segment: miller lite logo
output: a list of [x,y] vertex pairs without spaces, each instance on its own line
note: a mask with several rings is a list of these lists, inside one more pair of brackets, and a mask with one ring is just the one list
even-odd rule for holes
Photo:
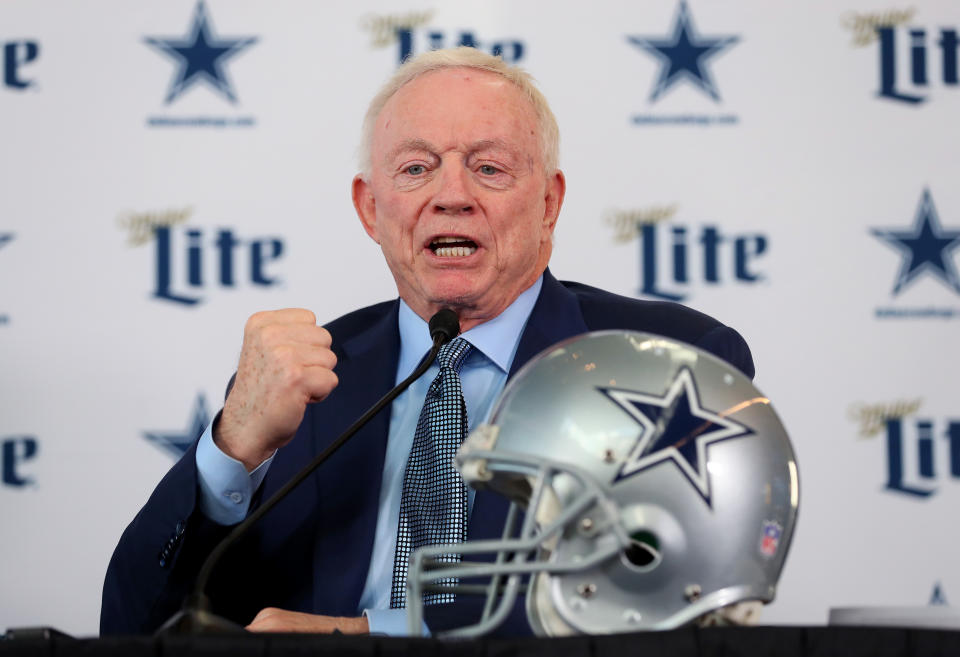
[[861,47],[872,47],[876,49],[878,70],[877,79],[877,96],[882,99],[908,105],[918,105],[927,101],[935,88],[955,90],[960,82],[958,74],[958,52],[960,45],[957,26],[940,26],[933,28],[916,23],[914,9],[863,12],[848,12],[842,19],[843,25],[854,31],[854,45]]
[[397,65],[417,53],[433,50],[463,46],[476,48],[500,57],[507,63],[514,64],[523,59],[526,49],[524,42],[516,38],[506,37],[481,38],[476,31],[470,29],[452,30],[445,30],[430,26],[434,13],[433,9],[387,15],[365,15],[360,22],[361,28],[369,32],[371,37],[371,45],[375,48],[395,47]]
[[920,398],[879,404],[854,404],[849,411],[850,417],[860,423],[860,436],[864,438],[883,437],[882,443],[886,456],[886,469],[883,486],[885,490],[916,499],[926,499],[938,493],[946,482],[960,483],[960,418],[938,418],[930,415],[922,416],[917,414],[921,405]]
[[119,224],[128,231],[128,244],[138,246],[153,243],[154,274],[151,295],[158,300],[188,307],[202,303],[207,298],[205,293],[213,289],[234,289],[242,285],[264,288],[276,285],[280,282],[275,263],[284,255],[285,242],[279,237],[242,238],[231,228],[206,229],[184,225],[193,215],[191,208],[154,213],[128,213],[120,216]]
[[637,240],[639,261],[637,294],[644,296],[678,302],[688,299],[693,288],[699,284],[716,285],[728,283],[753,284],[765,280],[761,264],[769,248],[769,239],[762,233],[731,233],[714,223],[690,224],[672,221],[678,212],[676,204],[635,211],[614,211],[607,214],[607,222],[615,228],[615,241],[622,243]]

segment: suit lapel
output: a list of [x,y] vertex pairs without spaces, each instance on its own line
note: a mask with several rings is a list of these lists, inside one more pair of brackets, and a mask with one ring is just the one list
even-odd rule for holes
[[[524,329],[508,378],[512,379],[520,368],[542,351],[562,340],[588,331],[576,297],[562,285],[546,269],[540,294]],[[476,494],[468,532],[469,541],[496,538],[501,536],[509,503],[504,496],[480,489]]]
[[542,351],[564,339],[587,332],[589,330],[585,322],[576,297],[554,278],[548,269],[544,273],[544,279],[540,294],[528,320],[508,377],[513,378],[517,371],[531,359]]

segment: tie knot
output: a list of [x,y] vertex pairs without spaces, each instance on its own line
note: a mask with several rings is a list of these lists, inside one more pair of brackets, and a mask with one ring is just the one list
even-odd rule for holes
[[473,347],[469,342],[462,338],[458,337],[442,346],[437,357],[437,362],[440,369],[450,368],[459,373],[460,369]]

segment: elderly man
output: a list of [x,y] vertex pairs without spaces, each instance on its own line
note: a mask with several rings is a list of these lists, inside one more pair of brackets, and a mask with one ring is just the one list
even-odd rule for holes
[[[409,375],[431,346],[426,321],[442,307],[456,310],[467,346],[459,374],[469,425],[483,421],[509,377],[535,354],[559,340],[591,330],[627,328],[670,336],[718,354],[752,377],[753,365],[747,345],[735,331],[680,305],[632,300],[578,284],[557,282],[547,270],[555,225],[564,199],[565,177],[557,167],[558,131],[550,108],[527,74],[471,48],[426,53],[404,64],[372,102],[364,124],[362,173],[353,179],[353,200],[363,228],[380,246],[398,287],[399,299],[358,310],[319,328],[311,311],[296,309],[257,313],[247,323],[238,369],[222,412],[198,442],[168,474],[124,534],[110,564],[104,587],[101,630],[106,633],[152,631],[176,610],[210,547],[252,507],[273,493],[396,382]],[[407,527],[405,483],[422,405],[438,369],[436,364],[420,380],[273,511],[217,566],[209,591],[217,612],[259,631],[392,632],[405,629],[402,586],[407,552],[399,550],[398,526]],[[508,502],[488,492],[469,492],[466,533],[471,540],[499,536]],[[426,623],[434,630],[454,625],[466,611],[462,602],[426,606]],[[524,632],[522,612],[505,631]]]

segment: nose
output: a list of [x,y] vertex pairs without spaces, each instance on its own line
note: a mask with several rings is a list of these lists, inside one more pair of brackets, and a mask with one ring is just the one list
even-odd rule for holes
[[433,205],[435,212],[454,216],[472,214],[475,203],[469,190],[468,175],[467,169],[459,163],[449,163],[441,169],[440,185],[434,198]]

